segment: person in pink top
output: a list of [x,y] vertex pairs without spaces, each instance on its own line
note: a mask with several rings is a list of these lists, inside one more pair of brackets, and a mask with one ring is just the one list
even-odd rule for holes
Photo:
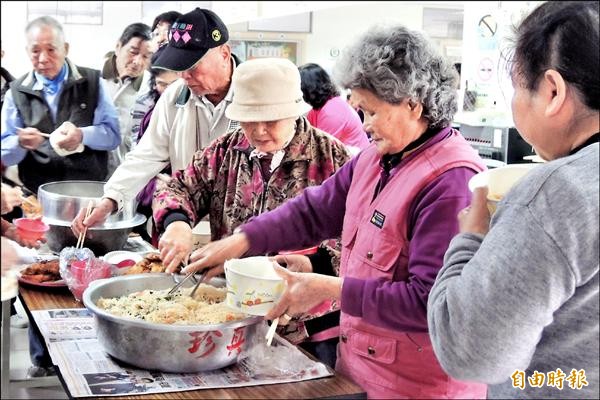
[[362,123],[356,111],[351,108],[343,98],[327,72],[320,65],[309,63],[299,67],[301,78],[301,86],[304,100],[313,108],[307,113],[307,118],[311,125],[332,135],[341,141],[355,154],[369,145],[368,137],[363,128]]

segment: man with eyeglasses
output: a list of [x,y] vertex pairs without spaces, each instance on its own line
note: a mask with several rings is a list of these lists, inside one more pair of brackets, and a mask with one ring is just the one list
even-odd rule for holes
[[168,44],[156,62],[156,67],[178,72],[181,79],[170,85],[158,101],[145,134],[108,181],[104,188],[104,195],[89,217],[85,218],[86,209],[82,209],[72,223],[72,229],[76,236],[85,228],[103,223],[110,214],[122,209],[124,202],[131,199],[170,162],[172,170],[186,169],[196,151],[205,147],[212,141],[238,124],[225,116],[225,111],[234,97],[230,87],[232,73],[240,61],[232,53],[228,43],[228,31],[222,20],[213,11],[197,8],[181,16],[171,27]]

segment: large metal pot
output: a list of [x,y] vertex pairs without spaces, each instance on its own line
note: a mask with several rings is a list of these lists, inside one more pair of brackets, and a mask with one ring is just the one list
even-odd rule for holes
[[[103,195],[103,187],[106,182],[86,181],[63,181],[48,183],[41,185],[38,190],[38,199],[42,207],[43,219],[51,228],[46,235],[49,248],[59,253],[64,247],[75,246],[77,239],[70,229],[72,221],[81,209],[87,207],[90,201],[99,202]],[[103,224],[90,228],[85,236],[85,247],[89,248],[97,255],[102,255],[108,252],[122,249],[126,242],[128,235],[134,227],[144,223],[147,217],[136,212],[137,204],[136,200],[132,199],[124,204],[123,210],[109,216]]]
[[[171,275],[153,273],[123,276],[93,282],[83,293],[83,303],[95,317],[99,341],[107,353],[116,358],[125,362],[144,369],[178,373],[190,373],[218,369],[236,362],[241,351],[256,332],[256,324],[262,321],[262,317],[250,317],[242,320],[212,325],[178,325],[158,324],[111,315],[95,305],[101,297],[107,298],[124,296],[134,292],[151,288],[160,290],[172,287],[174,283]],[[225,285],[225,280],[221,278],[214,278],[209,283],[220,288]]]

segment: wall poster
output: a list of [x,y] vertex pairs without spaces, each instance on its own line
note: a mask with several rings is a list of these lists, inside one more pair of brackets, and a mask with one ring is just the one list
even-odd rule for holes
[[232,53],[239,57],[242,61],[250,60],[256,58],[285,58],[297,65],[299,57],[299,43],[296,41],[264,41],[242,40],[230,40],[229,43],[232,49]]

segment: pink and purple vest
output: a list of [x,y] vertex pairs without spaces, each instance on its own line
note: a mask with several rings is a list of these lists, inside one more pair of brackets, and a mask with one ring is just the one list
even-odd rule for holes
[[[409,276],[408,267],[408,214],[411,204],[420,191],[444,172],[457,167],[468,167],[479,172],[484,169],[477,154],[458,132],[452,131],[451,136],[429,147],[398,170],[372,202],[373,195],[380,176],[379,157],[374,146],[364,151],[357,163],[347,198],[342,237],[342,252],[340,276],[364,279],[384,278],[388,280],[407,280]],[[483,384],[457,381],[447,375],[441,367],[435,355],[427,332],[404,332],[379,327],[342,312],[340,322],[340,339],[336,369],[351,378],[365,390],[370,398],[486,398],[487,386]],[[384,222],[375,224],[370,221],[376,214],[385,216]]]

